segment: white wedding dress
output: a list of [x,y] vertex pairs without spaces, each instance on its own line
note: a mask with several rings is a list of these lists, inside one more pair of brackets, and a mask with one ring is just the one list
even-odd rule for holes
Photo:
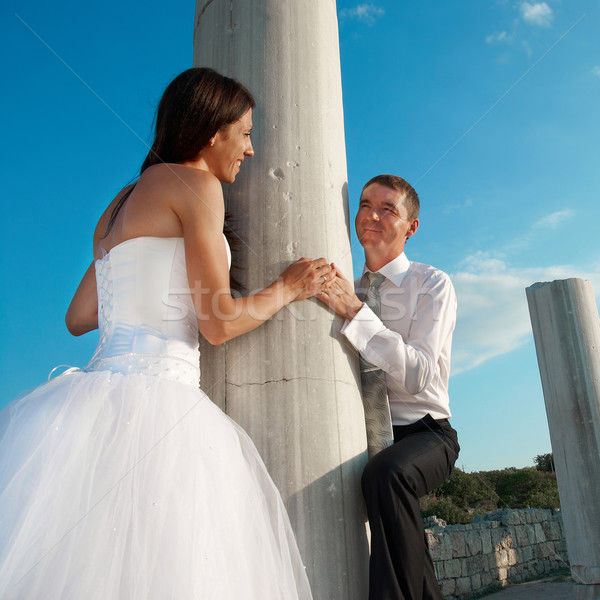
[[0,598],[24,600],[287,600],[311,598],[309,586],[284,506],[250,438],[199,389],[197,322],[188,287],[183,238],[140,237],[119,244],[96,263],[99,304],[99,345],[89,365],[82,370],[72,369],[12,403],[0,413]]

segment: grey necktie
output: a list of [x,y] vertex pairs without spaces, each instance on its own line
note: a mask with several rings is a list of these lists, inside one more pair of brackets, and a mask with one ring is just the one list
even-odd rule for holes
[[[367,434],[368,453],[370,457],[389,446],[393,443],[393,433],[390,409],[385,378],[385,374],[381,369],[365,360],[361,354],[360,359],[360,366],[363,402]],[[369,283],[369,288],[366,296],[365,302],[377,316],[380,316],[380,307],[381,301],[378,289],[385,277],[379,273],[368,272],[364,275]]]

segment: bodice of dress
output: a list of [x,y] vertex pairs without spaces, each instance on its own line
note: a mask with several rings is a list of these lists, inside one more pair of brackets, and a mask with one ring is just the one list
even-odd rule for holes
[[99,344],[86,370],[90,371],[103,370],[124,373],[138,372],[197,385],[200,377],[197,321],[187,276],[183,238],[138,237],[124,242],[114,247],[95,263],[98,297]]

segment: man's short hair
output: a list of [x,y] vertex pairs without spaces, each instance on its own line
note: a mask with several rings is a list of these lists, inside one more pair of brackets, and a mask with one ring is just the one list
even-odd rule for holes
[[382,174],[374,177],[367,182],[363,187],[363,191],[368,186],[374,183],[380,184],[381,185],[403,193],[403,202],[408,211],[409,219],[414,219],[419,216],[420,206],[419,198],[413,187],[405,180],[399,176],[387,174]]

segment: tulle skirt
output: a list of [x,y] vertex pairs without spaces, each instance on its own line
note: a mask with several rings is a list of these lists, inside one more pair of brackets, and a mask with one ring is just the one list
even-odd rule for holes
[[74,372],[58,377],[8,406],[0,415],[0,599],[173,600],[308,600],[312,596],[283,503],[255,448],[245,432],[215,406],[201,390],[187,384],[153,378],[140,373],[126,374],[101,371],[92,373]]

